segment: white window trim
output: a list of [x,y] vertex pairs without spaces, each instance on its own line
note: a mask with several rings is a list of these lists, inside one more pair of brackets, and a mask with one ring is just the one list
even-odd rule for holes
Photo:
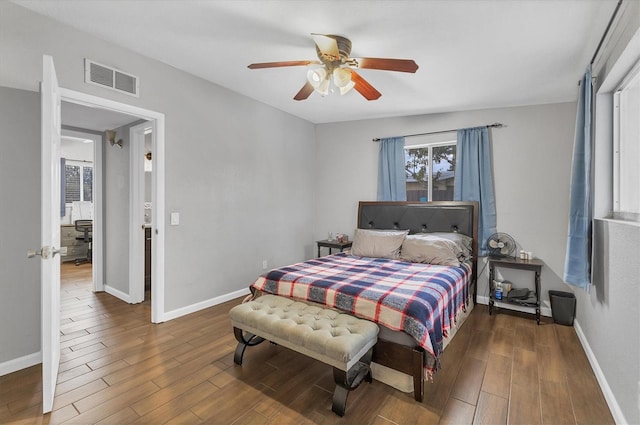
[[637,213],[632,213],[621,211],[620,206],[621,197],[620,188],[620,182],[622,177],[620,167],[621,147],[620,114],[620,93],[631,84],[631,82],[640,76],[640,62],[639,60],[627,74],[615,90],[613,94],[613,186],[613,211],[612,218],[617,219],[635,221],[640,221]]

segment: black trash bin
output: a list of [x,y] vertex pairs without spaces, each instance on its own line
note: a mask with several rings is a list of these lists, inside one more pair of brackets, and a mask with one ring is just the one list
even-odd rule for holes
[[576,299],[574,293],[553,290],[549,290],[549,294],[551,305],[552,315],[554,322],[561,325],[572,326],[575,316]]

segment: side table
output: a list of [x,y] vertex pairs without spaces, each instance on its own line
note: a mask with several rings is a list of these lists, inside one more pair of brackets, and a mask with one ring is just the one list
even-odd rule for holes
[[[495,304],[500,303],[503,308],[509,308],[509,305],[517,305],[521,307],[527,307],[535,310],[536,322],[540,324],[540,319],[541,271],[544,264],[540,259],[522,260],[518,258],[508,257],[489,257],[489,285],[490,289],[489,310],[491,316]],[[510,299],[509,294],[504,294],[500,299],[496,298],[494,281],[495,277],[495,272],[497,268],[505,268],[525,270],[530,271],[534,273],[534,287],[531,292],[531,296],[524,299]]]
[[335,240],[324,240],[316,241],[317,245],[318,255],[319,258],[321,255],[321,247],[328,248],[330,255],[332,249],[339,249],[341,253],[343,250],[351,247],[353,242],[352,241],[340,242],[334,239]]

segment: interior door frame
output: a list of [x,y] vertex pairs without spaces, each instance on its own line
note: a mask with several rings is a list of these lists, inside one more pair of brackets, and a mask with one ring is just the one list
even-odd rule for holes
[[[145,172],[144,167],[145,131],[150,128],[152,136],[152,153],[154,149],[154,135],[152,122],[145,122],[130,128],[130,175],[129,212],[129,251],[130,255],[129,268],[129,292],[132,303],[144,302],[145,286],[144,276],[145,236],[144,205],[145,199]],[[151,276],[153,288],[154,272]]]
[[164,258],[165,200],[164,169],[165,141],[164,137],[165,125],[165,117],[163,113],[153,111],[60,87],[61,100],[89,107],[113,111],[138,117],[152,123],[154,135],[154,145],[153,149],[154,161],[154,171],[152,175],[152,230],[153,234],[152,243],[153,260],[152,265],[152,290],[153,296],[151,302],[151,322],[156,323],[165,322],[164,301],[165,290],[164,279]]
[[103,190],[103,136],[86,130],[67,128],[62,128],[62,135],[66,136],[86,138],[93,140],[93,185],[92,189],[93,215],[92,244],[92,276],[93,288],[95,292],[100,292],[104,291],[104,273],[103,226],[104,220],[103,213],[104,209]]

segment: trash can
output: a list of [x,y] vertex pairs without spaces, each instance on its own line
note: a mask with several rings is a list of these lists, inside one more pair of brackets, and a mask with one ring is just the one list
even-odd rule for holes
[[549,294],[551,305],[552,315],[554,322],[561,325],[572,326],[575,316],[576,299],[574,293],[553,290],[549,290]]

